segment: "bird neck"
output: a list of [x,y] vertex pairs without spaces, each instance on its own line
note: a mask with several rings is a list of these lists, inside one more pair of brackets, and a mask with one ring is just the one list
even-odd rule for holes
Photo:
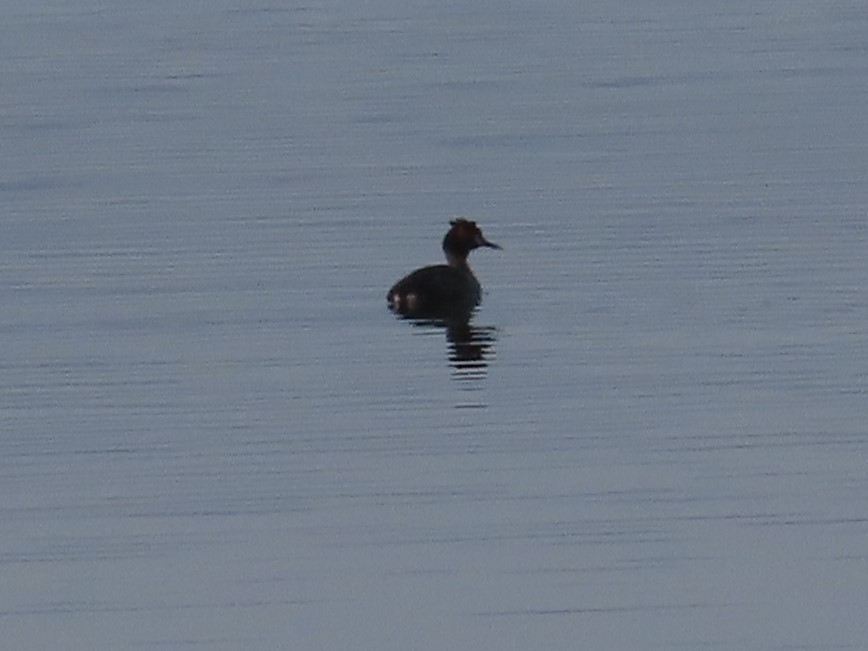
[[463,270],[469,270],[467,262],[467,254],[446,250],[444,250],[447,262],[447,264],[451,267]]

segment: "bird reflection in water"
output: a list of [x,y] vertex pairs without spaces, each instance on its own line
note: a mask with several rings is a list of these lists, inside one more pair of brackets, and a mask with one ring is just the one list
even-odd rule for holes
[[489,364],[495,355],[494,347],[497,336],[497,327],[474,325],[471,320],[471,314],[419,318],[401,314],[399,317],[411,323],[414,327],[431,331],[444,330],[448,346],[448,358],[455,378],[462,380],[474,380],[484,378]]

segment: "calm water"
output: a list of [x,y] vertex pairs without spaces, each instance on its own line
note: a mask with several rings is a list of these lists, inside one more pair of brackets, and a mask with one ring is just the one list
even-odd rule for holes
[[[228,1],[213,3],[3,3],[0,12],[0,205],[0,334],[0,629],[9,649],[865,649],[868,598],[868,119],[868,10],[862,2],[610,2],[402,3],[386,0],[298,5]],[[439,244],[450,216],[474,217],[504,250],[475,252],[472,262],[487,294],[468,329],[450,330],[397,320],[385,310],[384,291],[407,270],[440,259]]]

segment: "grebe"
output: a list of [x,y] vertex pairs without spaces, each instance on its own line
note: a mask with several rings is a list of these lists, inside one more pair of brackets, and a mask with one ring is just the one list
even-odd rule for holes
[[395,312],[407,316],[422,316],[468,315],[481,301],[481,287],[467,263],[467,257],[472,250],[481,247],[501,249],[498,245],[486,240],[476,222],[461,218],[449,222],[451,227],[443,239],[442,247],[448,264],[427,266],[416,270],[397,282],[387,293],[388,306]]

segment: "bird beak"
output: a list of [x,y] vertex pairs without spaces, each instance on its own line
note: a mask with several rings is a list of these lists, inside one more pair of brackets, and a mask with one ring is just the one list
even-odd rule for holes
[[502,250],[502,247],[496,244],[485,239],[484,237],[480,236],[479,239],[479,245],[482,246],[498,250]]

